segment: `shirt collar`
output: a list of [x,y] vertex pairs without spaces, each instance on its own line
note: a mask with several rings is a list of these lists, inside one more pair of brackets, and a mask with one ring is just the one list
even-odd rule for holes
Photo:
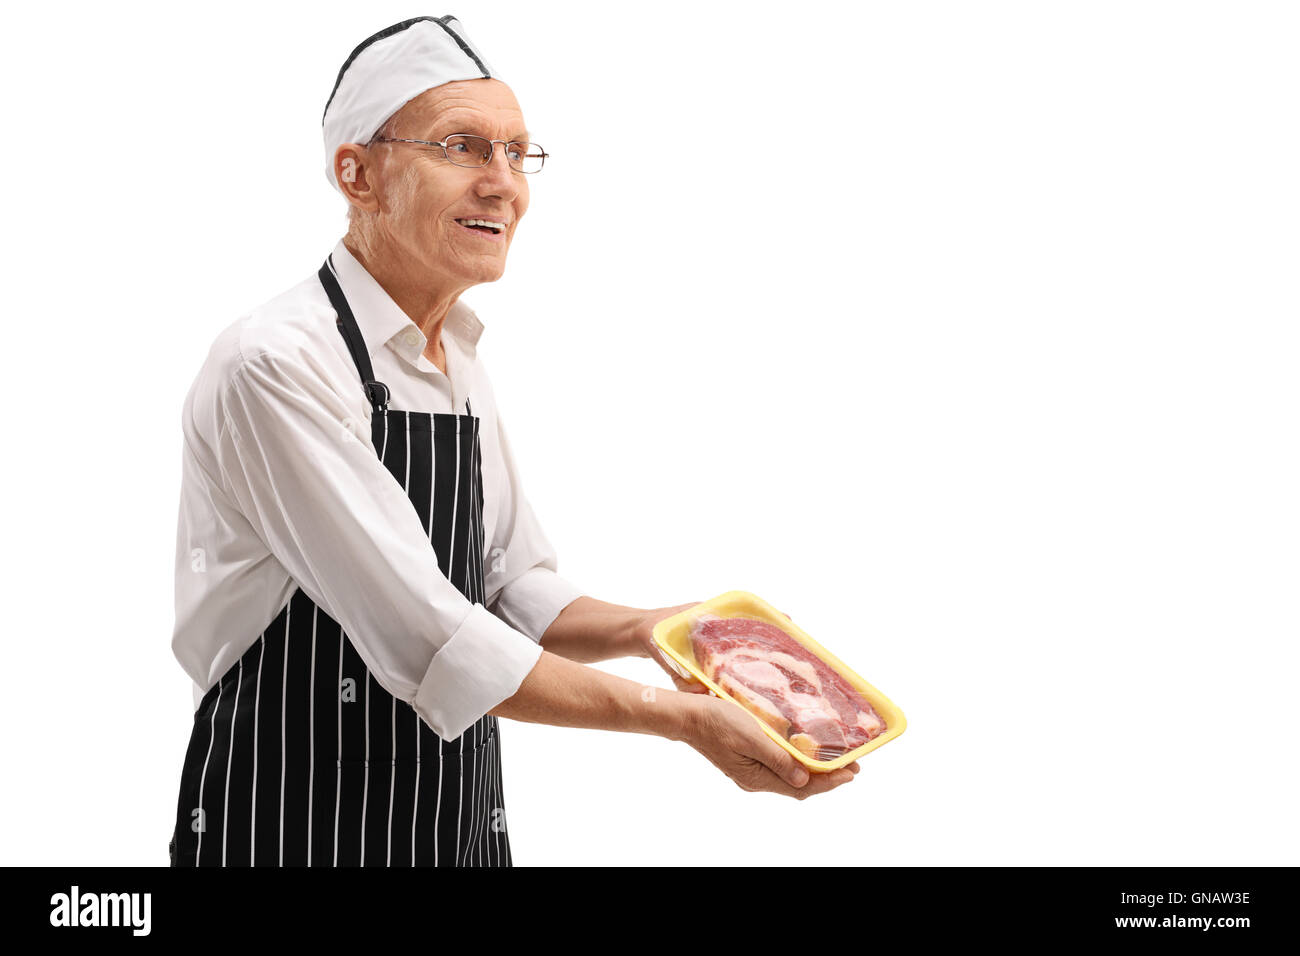
[[[370,356],[388,345],[411,364],[424,371],[437,369],[423,354],[428,341],[423,332],[351,253],[340,238],[332,253],[332,259],[340,286],[353,312]],[[450,336],[468,357],[473,357],[484,326],[472,309],[458,299],[451,306],[443,326],[444,337]]]

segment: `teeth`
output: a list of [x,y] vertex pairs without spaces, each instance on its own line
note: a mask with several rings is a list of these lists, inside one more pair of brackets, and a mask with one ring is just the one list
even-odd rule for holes
[[471,226],[478,225],[490,228],[499,233],[506,228],[504,223],[479,219],[458,219],[457,221],[465,225]]

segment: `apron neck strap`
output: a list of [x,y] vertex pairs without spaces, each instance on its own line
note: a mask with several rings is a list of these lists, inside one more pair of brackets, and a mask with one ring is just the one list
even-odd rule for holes
[[332,256],[327,259],[318,272],[318,277],[337,315],[337,324],[359,373],[368,400],[376,413],[386,412],[389,401],[389,391],[386,385],[376,380],[364,340],[351,309],[334,274]]
[[[327,259],[318,272],[318,277],[337,315],[337,325],[360,375],[367,398],[375,412],[387,412],[390,396],[388,387],[375,379],[373,369],[365,343],[352,311],[334,274],[332,256]],[[465,406],[467,415],[474,415],[467,395]]]

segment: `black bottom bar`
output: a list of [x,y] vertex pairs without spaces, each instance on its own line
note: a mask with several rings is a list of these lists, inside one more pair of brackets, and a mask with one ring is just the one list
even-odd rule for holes
[[567,869],[561,877],[540,879],[524,867],[512,872],[245,869],[239,872],[133,868],[9,868],[4,906],[8,931],[163,939],[178,942],[200,941],[212,933],[245,932],[248,939],[335,942],[356,932],[398,938],[453,917],[463,927],[482,925],[489,936],[503,925],[598,937],[600,924],[620,926],[619,934],[666,933],[665,940],[716,940],[724,913],[727,937],[779,928],[804,935],[834,928],[836,939],[866,943],[882,931],[909,933],[918,938],[938,934],[993,941],[1114,940],[1158,941],[1180,946],[1204,940],[1237,948],[1294,929],[1293,898],[1297,868],[1059,868],[983,868],[809,869],[794,871],[708,870],[677,876],[660,871]]

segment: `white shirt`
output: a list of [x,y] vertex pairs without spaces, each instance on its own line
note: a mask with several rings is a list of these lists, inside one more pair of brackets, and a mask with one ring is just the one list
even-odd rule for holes
[[194,705],[257,639],[298,588],[341,625],[380,686],[413,706],[442,738],[454,738],[516,690],[541,654],[540,638],[561,610],[584,592],[557,574],[557,557],[526,500],[485,369],[475,350],[484,326],[468,306],[456,301],[442,327],[447,376],[423,355],[428,339],[340,241],[332,252],[338,278],[368,348],[376,378],[390,388],[392,409],[463,414],[466,396],[481,422],[485,604],[471,604],[442,573],[429,537],[402,486],[380,461],[370,437],[371,410],[328,298],[315,274],[227,327],[216,339],[186,398],[182,418],[184,445],[176,560],[174,654],[194,682]]

